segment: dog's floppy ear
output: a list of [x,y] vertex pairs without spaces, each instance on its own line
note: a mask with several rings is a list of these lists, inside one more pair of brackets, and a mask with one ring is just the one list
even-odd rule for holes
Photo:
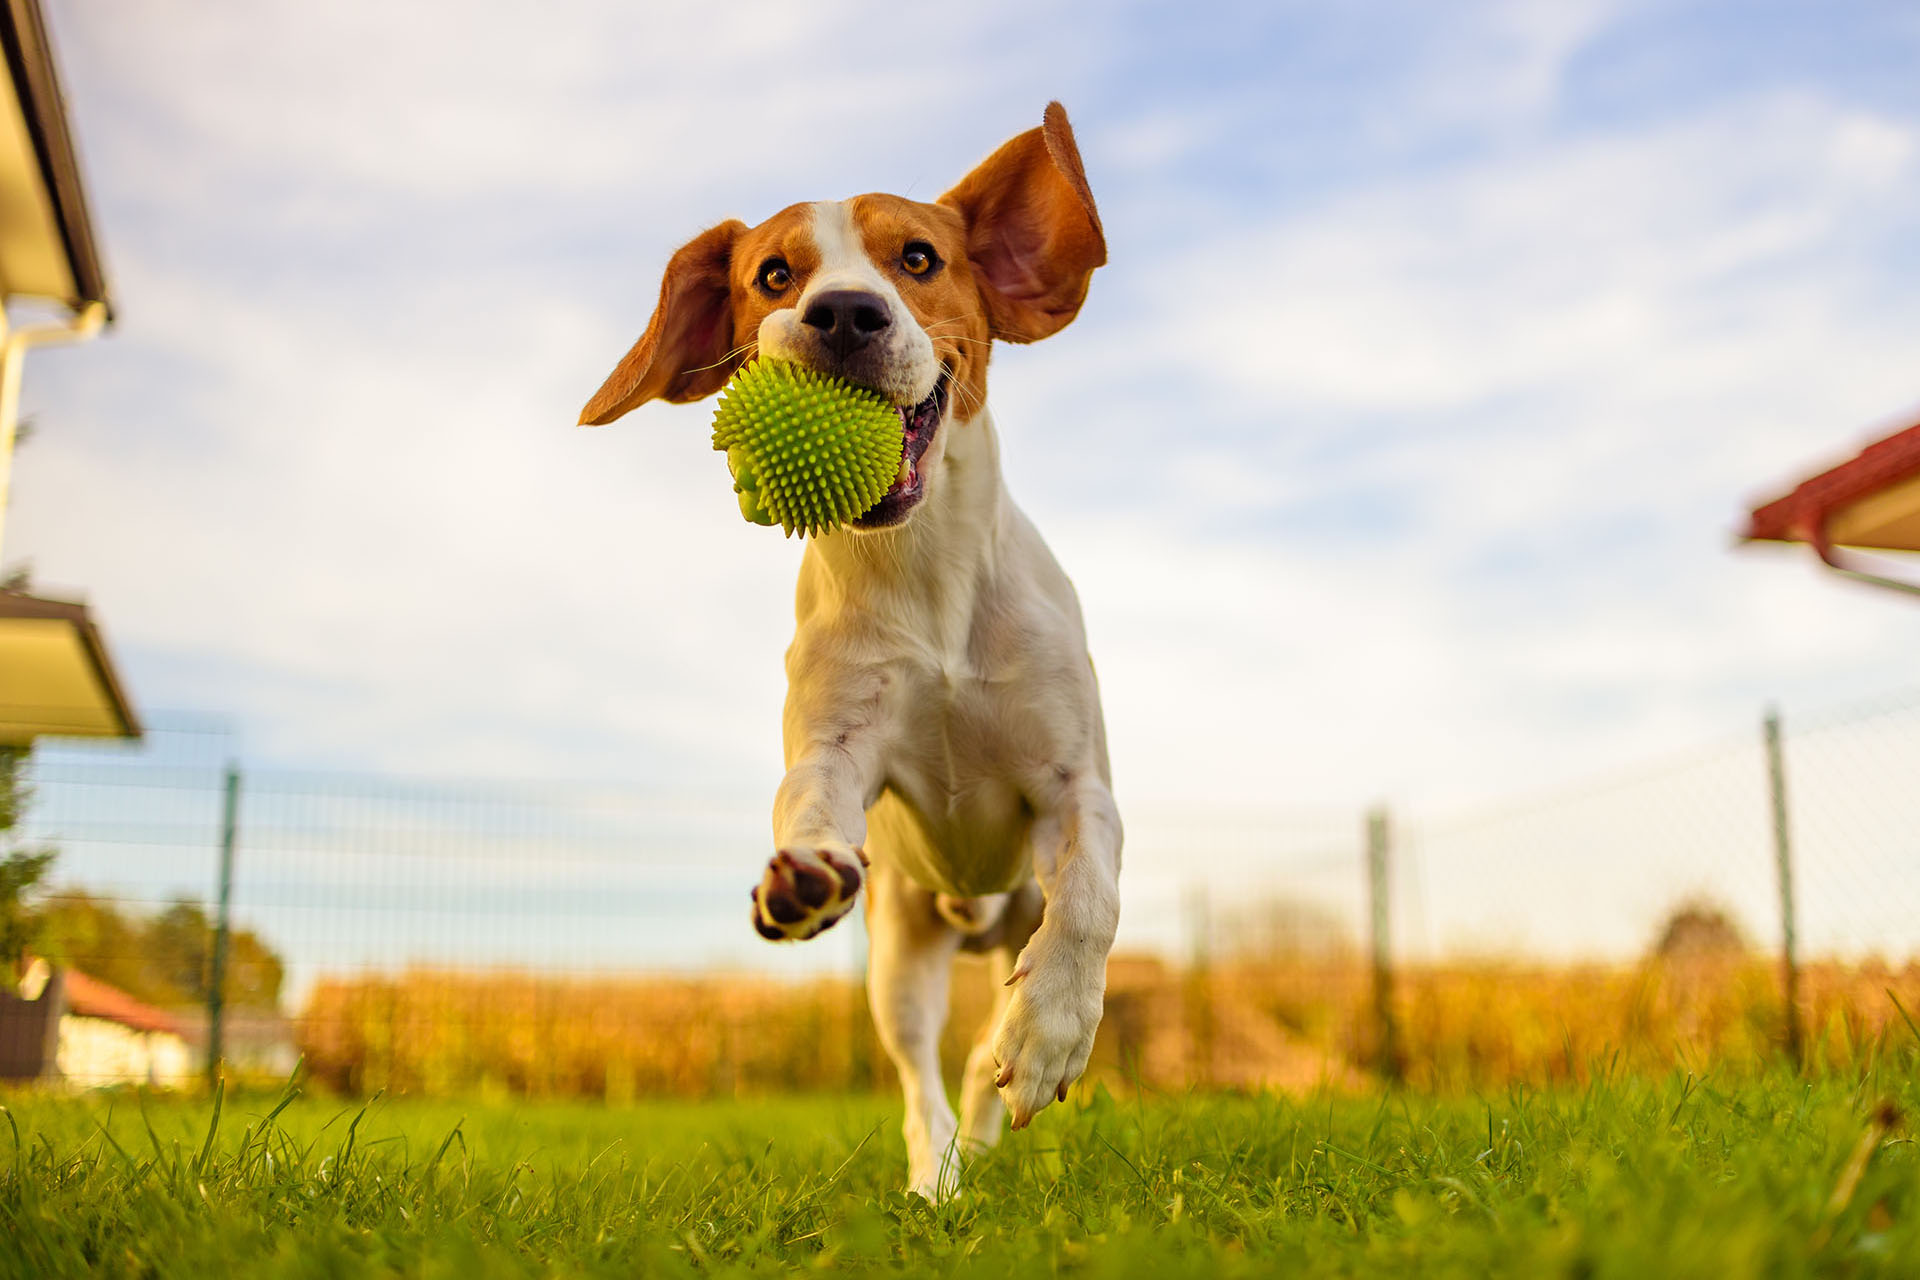
[[734,350],[729,270],[734,242],[748,227],[733,219],[708,230],[675,252],[666,269],[657,306],[645,331],[584,408],[579,420],[582,425],[605,425],[652,398],[684,403],[704,398],[725,386],[739,362]]
[[1074,318],[1086,297],[1092,272],[1107,261],[1104,234],[1064,107],[1057,100],[1046,107],[1042,126],[1009,140],[938,201],[960,212],[968,226],[968,256],[986,302],[995,337],[1017,342],[1032,342],[1058,331]]

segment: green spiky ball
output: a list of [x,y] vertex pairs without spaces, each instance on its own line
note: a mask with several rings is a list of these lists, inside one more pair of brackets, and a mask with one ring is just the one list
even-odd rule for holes
[[713,448],[725,452],[743,515],[751,521],[813,536],[865,514],[880,500],[898,475],[904,441],[899,412],[877,393],[794,364],[759,359],[743,368],[729,383],[714,413]]

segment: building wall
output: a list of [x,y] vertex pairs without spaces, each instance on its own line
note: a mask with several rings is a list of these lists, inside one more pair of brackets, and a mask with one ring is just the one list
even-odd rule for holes
[[193,1053],[179,1036],[163,1032],[142,1032],[109,1020],[70,1014],[61,1017],[56,1064],[59,1073],[68,1083],[82,1087],[126,1083],[171,1087],[183,1086],[192,1078],[194,1067]]

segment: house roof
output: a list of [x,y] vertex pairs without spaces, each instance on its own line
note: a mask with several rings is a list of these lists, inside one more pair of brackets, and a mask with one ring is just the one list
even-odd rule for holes
[[36,736],[139,737],[142,730],[112,664],[103,639],[84,605],[0,589],[0,746],[29,746]]
[[180,1023],[165,1011],[146,1004],[119,989],[76,970],[68,969],[65,974],[65,997],[67,1013],[109,1020],[134,1029],[180,1035],[182,1031]]
[[1837,545],[1891,550],[1920,551],[1920,422],[1865,447],[1858,455],[1806,480],[1784,496],[1753,509],[1745,535],[1747,539],[1809,542],[1821,547]]
[[38,0],[0,0],[0,54],[4,54],[5,92],[0,92],[0,297],[29,296],[59,301],[77,310],[90,303],[102,303],[111,314],[111,303],[65,108],[65,102]]

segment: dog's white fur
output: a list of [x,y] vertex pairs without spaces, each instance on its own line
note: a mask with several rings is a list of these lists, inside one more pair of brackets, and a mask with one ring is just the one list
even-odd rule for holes
[[[756,334],[762,357],[809,363],[813,352],[800,320],[811,300],[833,290],[858,289],[876,293],[890,304],[896,317],[912,318],[895,285],[882,274],[865,251],[853,219],[850,202],[817,202],[810,207],[812,233],[821,259],[796,306],[772,311],[762,321]],[[932,393],[941,370],[931,340],[918,323],[894,324],[884,332],[868,383],[895,404],[914,405]]]
[[[787,772],[774,802],[775,854],[755,895],[755,920],[764,932],[808,938],[847,913],[862,882],[867,886],[871,1012],[904,1086],[910,1187],[932,1198],[964,1153],[996,1143],[1008,1112],[1019,1129],[1084,1072],[1102,1013],[1106,962],[1118,922],[1122,827],[1112,794],[1102,713],[1074,588],[1003,484],[995,424],[983,405],[961,405],[956,395],[919,466],[925,493],[906,521],[887,529],[838,531],[810,540],[801,566],[783,726]],[[943,373],[933,342],[864,242],[850,201],[810,206],[818,258],[796,303],[765,314],[755,333],[761,355],[818,363],[801,318],[821,293],[855,287],[886,298],[896,320],[863,379],[903,406],[927,399]],[[1001,996],[966,1065],[957,1120],[941,1079],[937,1045],[946,1016],[950,962],[961,948],[987,952]],[[833,889],[799,905],[792,893],[797,875]],[[638,403],[617,373],[597,403]],[[787,906],[783,922],[767,910],[776,892]]]
[[[931,1192],[956,1125],[941,1084],[937,1047],[945,1012],[948,965],[964,935],[932,908],[925,890],[965,898],[1016,891],[1035,878],[1045,899],[1044,917],[1030,939],[1011,939],[997,954],[1001,980],[1015,982],[996,1012],[998,1031],[967,1064],[961,1132],[970,1143],[991,1145],[1003,1121],[991,1067],[1000,1064],[1005,1099],[1020,1127],[1084,1071],[1101,1017],[1106,958],[1118,923],[1121,825],[1113,798],[1097,687],[1072,586],[1002,483],[992,418],[983,412],[950,437],[941,478],[913,519],[884,539],[824,538],[811,542],[801,568],[785,722],[787,772],[775,803],[775,842],[783,850],[846,854],[863,844],[873,860],[870,979],[874,1017],[907,1094],[910,1177],[914,1188]],[[841,740],[846,708],[861,708],[857,728]]]

